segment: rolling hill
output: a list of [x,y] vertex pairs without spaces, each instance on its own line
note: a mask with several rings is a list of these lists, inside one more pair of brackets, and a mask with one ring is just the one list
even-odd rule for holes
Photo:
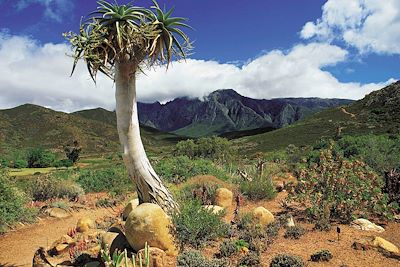
[[[43,147],[61,151],[64,145],[75,140],[80,143],[85,153],[89,153],[94,152],[98,153],[112,151],[119,151],[120,146],[117,132],[113,117],[114,113],[104,110],[97,109],[90,112],[84,112],[87,117],[77,114],[69,114],[30,104],[26,104],[12,109],[0,110],[0,150],[6,150],[9,148],[16,148]],[[182,138],[172,134],[164,133],[144,125],[141,129],[143,142],[149,151],[160,150],[175,143]]]
[[335,136],[337,127],[342,127],[342,135],[382,134],[383,133],[400,133],[400,80],[380,90],[371,93],[361,100],[355,102],[346,106],[340,106],[324,110],[295,123],[284,128],[269,132],[237,139],[237,144],[246,147],[248,151],[252,152],[257,151],[268,151],[280,149],[284,149],[287,145],[292,144],[299,146],[308,145],[312,144],[320,138],[331,138]]

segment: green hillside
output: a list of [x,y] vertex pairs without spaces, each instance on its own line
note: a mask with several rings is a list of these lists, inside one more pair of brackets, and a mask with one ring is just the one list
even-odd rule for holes
[[[76,139],[83,148],[84,153],[93,153],[114,152],[119,151],[120,147],[116,126],[110,118],[115,115],[115,113],[100,109],[78,112],[80,113],[69,114],[30,104],[26,104],[12,109],[0,110],[0,151],[5,151],[9,149],[23,149],[31,147],[41,147],[51,149],[55,151],[61,151],[64,145]],[[163,133],[155,129],[148,127],[141,127],[142,138],[147,150],[159,152],[167,149],[181,139],[173,134]]]
[[400,82],[396,82],[380,90],[374,92],[368,95],[363,99],[346,106],[337,107],[324,110],[294,124],[277,130],[257,135],[240,138],[236,141],[238,145],[246,147],[248,151],[252,152],[257,151],[268,151],[280,149],[284,149],[287,145],[292,144],[299,146],[305,145],[309,145],[321,138],[331,138],[335,136],[338,127],[342,127],[342,135],[353,135],[389,133],[398,133],[400,128]]

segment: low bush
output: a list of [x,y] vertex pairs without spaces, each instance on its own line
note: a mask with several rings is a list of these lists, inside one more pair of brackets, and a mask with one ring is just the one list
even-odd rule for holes
[[209,260],[198,251],[196,250],[188,250],[190,251],[185,251],[178,255],[177,260],[177,266],[180,267],[221,267],[226,266],[225,262],[222,260],[212,259],[214,260]]
[[214,203],[216,191],[219,187],[218,185],[214,184],[188,184],[183,187],[179,192],[178,196],[181,201],[185,201],[193,199],[197,199],[199,201],[204,205],[210,205]]
[[249,213],[242,215],[239,219],[237,223],[238,234],[238,238],[248,243],[248,248],[253,251],[261,251],[265,248],[267,235],[266,229],[259,224],[255,223],[252,214]]
[[26,221],[31,221],[36,213],[36,211],[27,207],[29,199],[22,191],[17,188],[5,171],[0,169],[0,234],[6,231],[8,227],[17,222]]
[[31,148],[27,153],[27,159],[28,167],[31,168],[42,168],[54,166],[53,165],[56,159],[56,155],[48,151],[41,148]]
[[158,174],[166,181],[177,184],[184,182],[188,179],[195,176],[200,175],[212,175],[217,177],[222,180],[226,180],[230,177],[224,170],[216,166],[212,161],[204,159],[198,159],[192,160],[186,156],[180,156],[176,157],[173,157],[161,160],[155,165],[155,169]]
[[61,160],[56,161],[53,163],[53,167],[59,168],[62,167],[69,167],[73,166],[74,163],[71,160],[67,159],[63,159]]
[[238,251],[238,247],[236,245],[235,241],[229,240],[225,240],[220,246],[220,248],[218,256],[221,257],[229,257],[236,253]]
[[273,258],[270,264],[270,267],[305,267],[305,265],[303,261],[300,257],[287,254],[279,254]]
[[275,187],[270,179],[265,179],[265,177],[260,177],[262,178],[257,178],[251,181],[245,181],[241,182],[240,187],[241,192],[250,199],[253,200],[258,200],[267,199],[267,200],[275,198],[276,194],[276,192]]
[[35,201],[43,201],[56,198],[65,198],[71,200],[77,199],[85,193],[81,186],[73,181],[69,180],[62,180],[50,174],[49,175],[37,176],[28,182],[27,190]]
[[238,266],[242,267],[245,266],[252,267],[256,267],[261,266],[261,263],[260,256],[258,253],[254,252],[250,252],[244,256],[239,260]]
[[214,136],[212,137],[205,137],[194,140],[190,140],[182,141],[178,142],[175,148],[174,154],[178,156],[186,156],[191,159],[198,158],[203,158],[208,159],[222,163],[229,161],[233,157],[234,153],[231,142],[224,138]]
[[311,256],[311,260],[314,262],[321,262],[325,261],[326,262],[330,261],[333,257],[332,253],[328,250],[321,250],[319,251],[318,251],[312,255]]
[[306,168],[299,171],[299,183],[289,194],[290,198],[306,205],[309,215],[316,220],[317,224],[323,227],[329,226],[329,223],[332,218],[345,222],[349,222],[355,217],[375,215],[391,216],[393,210],[389,204],[387,196],[382,192],[383,180],[371,169],[364,163],[360,161],[351,161],[345,160],[339,155],[334,155],[333,150],[329,148],[321,151],[319,158],[318,163],[312,163]]
[[134,185],[128,176],[125,169],[121,168],[106,168],[108,169],[88,170],[83,170],[79,172],[78,176],[77,183],[81,185],[85,192],[109,192],[117,194],[125,193],[129,191],[134,189]]
[[171,229],[173,234],[176,238],[182,248],[187,245],[190,245],[196,248],[203,246],[208,241],[214,240],[219,237],[226,236],[228,232],[229,226],[222,221],[223,214],[215,214],[210,210],[204,208],[199,201],[195,200],[181,203],[180,211],[172,215],[173,229]]
[[305,229],[301,226],[296,225],[296,226],[289,227],[287,228],[284,236],[285,238],[294,239],[300,239],[301,236],[305,234]]

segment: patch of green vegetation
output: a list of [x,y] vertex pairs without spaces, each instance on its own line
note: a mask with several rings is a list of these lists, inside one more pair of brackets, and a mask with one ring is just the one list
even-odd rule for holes
[[212,161],[204,159],[198,159],[192,160],[185,156],[178,156],[164,159],[155,164],[155,171],[166,181],[173,183],[180,183],[184,182],[188,179],[197,175],[212,175],[222,180],[226,180],[229,179],[229,175],[221,168],[215,165]]
[[0,234],[6,231],[8,227],[17,222],[26,221],[32,221],[36,213],[36,211],[27,207],[29,199],[10,179],[10,178],[4,169],[0,169]]
[[134,186],[132,182],[129,178],[125,168],[114,167],[114,168],[101,169],[89,170],[82,170],[78,172],[76,182],[81,185],[85,192],[109,192],[119,194],[128,192],[133,190]]
[[269,267],[289,267],[287,266],[294,267],[304,267],[306,266],[303,261],[300,257],[288,254],[280,254],[276,256],[272,259],[272,260]]
[[214,259],[210,260],[203,256],[200,251],[196,250],[187,250],[189,251],[185,251],[178,255],[177,260],[177,266],[180,267],[220,267],[227,266],[225,262],[222,260]]
[[311,160],[306,164],[299,165],[298,170],[298,178],[300,182],[290,193],[290,198],[306,205],[308,211],[311,218],[315,219],[317,228],[322,229],[329,229],[330,221],[334,219],[345,222],[349,222],[355,217],[375,215],[389,217],[397,208],[394,203],[388,205],[388,196],[382,192],[384,182],[382,178],[374,171],[362,161],[357,160],[351,161],[343,158],[340,154],[335,153],[331,144],[329,148],[321,150],[317,159]]
[[210,210],[203,207],[199,201],[195,200],[180,203],[180,211],[173,214],[172,219],[174,227],[172,231],[180,245],[181,249],[189,245],[196,248],[202,247],[209,241],[214,240],[220,237],[227,235],[229,227],[222,219],[224,214],[223,213],[215,214]]

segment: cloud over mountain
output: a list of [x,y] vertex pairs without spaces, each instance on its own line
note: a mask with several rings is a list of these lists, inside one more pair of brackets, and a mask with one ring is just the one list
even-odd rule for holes
[[[255,98],[296,97],[319,97],[361,99],[365,94],[382,87],[389,82],[363,84],[347,82],[341,82],[324,68],[344,61],[347,57],[347,51],[337,46],[323,43],[312,43],[305,45],[296,45],[287,51],[281,50],[270,51],[252,60],[242,66],[214,61],[190,59],[180,62],[174,62],[167,71],[161,67],[154,68],[146,71],[146,75],[140,74],[138,78],[138,92],[139,100],[148,102],[157,101],[167,101],[180,96],[201,97],[217,89],[233,88],[243,95]],[[0,108],[11,107],[28,102],[46,106],[63,111],[70,111],[99,106],[109,109],[114,109],[114,94],[113,81],[99,74],[97,86],[93,84],[82,62],[78,66],[76,73],[70,78],[72,59],[65,54],[70,53],[68,44],[41,43],[29,37],[6,34],[0,32]]]

